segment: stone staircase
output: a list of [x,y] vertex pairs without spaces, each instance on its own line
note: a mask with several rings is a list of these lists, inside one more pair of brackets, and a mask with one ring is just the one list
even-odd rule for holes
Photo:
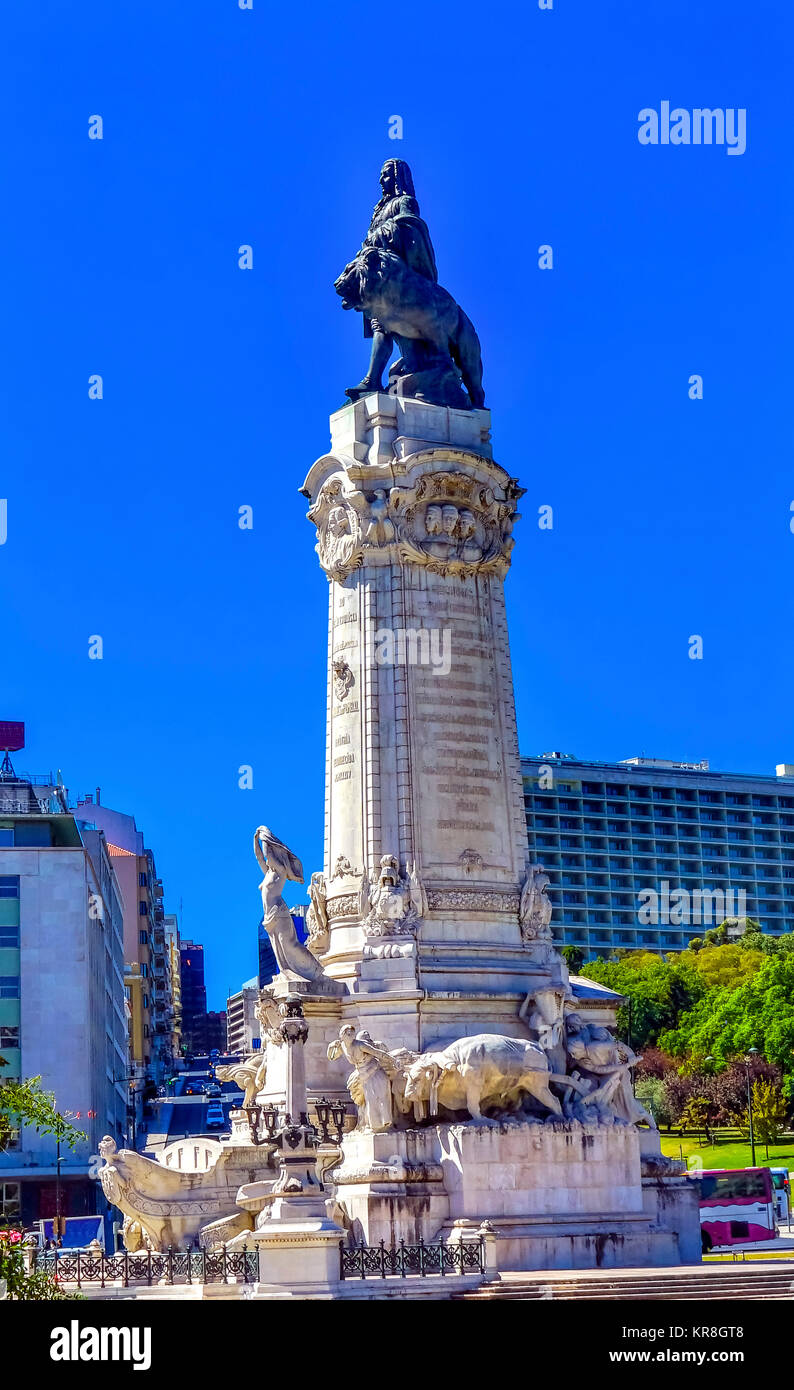
[[475,1290],[453,1294],[453,1299],[478,1300],[621,1300],[791,1300],[794,1296],[794,1261],[768,1262],[755,1261],[746,1263],[710,1264],[662,1269],[645,1269],[597,1271],[563,1271],[504,1273],[499,1281],[482,1285]]

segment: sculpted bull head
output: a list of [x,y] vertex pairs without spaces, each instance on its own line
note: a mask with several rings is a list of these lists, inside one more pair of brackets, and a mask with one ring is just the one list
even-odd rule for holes
[[417,1105],[428,1106],[430,1115],[435,1116],[438,1112],[438,1093],[441,1080],[445,1073],[445,1068],[438,1062],[420,1061],[409,1067],[405,1088],[406,1099],[412,1101],[416,1110]]

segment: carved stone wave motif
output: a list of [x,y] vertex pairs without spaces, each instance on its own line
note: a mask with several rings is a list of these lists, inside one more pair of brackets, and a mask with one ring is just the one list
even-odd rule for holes
[[380,1183],[389,1182],[403,1184],[442,1182],[444,1175],[441,1163],[412,1163],[399,1160],[391,1163],[374,1162],[356,1167],[345,1165],[332,1169],[329,1174],[330,1181],[336,1186],[365,1183]]
[[355,487],[345,488],[339,475],[324,483],[307,515],[318,530],[317,553],[327,576],[340,582],[363,563],[369,550],[389,551],[398,561],[423,565],[436,574],[464,576],[507,573],[514,543],[511,532],[519,515],[515,506],[524,491],[513,478],[506,481],[501,498],[492,487],[464,468],[481,471],[483,459],[457,449],[449,452],[449,464],[459,463],[461,467],[436,468],[432,453],[415,455],[410,462],[421,467],[426,458],[428,468],[409,485],[391,487],[390,491],[377,487],[370,495]]

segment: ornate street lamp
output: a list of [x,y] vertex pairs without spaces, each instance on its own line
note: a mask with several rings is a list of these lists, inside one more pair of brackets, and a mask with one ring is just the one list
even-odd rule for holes
[[341,1144],[347,1112],[347,1106],[345,1102],[334,1102],[323,1096],[316,1102],[315,1107],[322,1143],[332,1143],[330,1132],[331,1124],[336,1132],[336,1142]]
[[[249,1130],[252,1143],[257,1146],[274,1141],[279,1121],[278,1107],[274,1105],[255,1105],[250,1107],[245,1107],[245,1112],[248,1118]],[[260,1134],[260,1124],[264,1125],[265,1132]]]

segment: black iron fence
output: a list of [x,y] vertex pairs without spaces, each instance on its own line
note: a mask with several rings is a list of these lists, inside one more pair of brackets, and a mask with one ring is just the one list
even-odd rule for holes
[[201,1249],[131,1252],[125,1251],[106,1256],[85,1252],[33,1251],[34,1270],[48,1274],[63,1284],[76,1284],[79,1289],[88,1284],[104,1287],[111,1285],[161,1284],[254,1283],[258,1278],[258,1251],[244,1247],[228,1251],[225,1247],[214,1250]]
[[462,1275],[485,1272],[485,1238],[481,1236],[476,1240],[458,1241],[447,1243],[427,1244],[421,1239],[417,1245],[408,1245],[402,1240],[395,1246],[387,1247],[383,1239],[378,1246],[357,1245],[349,1246],[340,1240],[340,1279],[356,1278],[426,1276]]

